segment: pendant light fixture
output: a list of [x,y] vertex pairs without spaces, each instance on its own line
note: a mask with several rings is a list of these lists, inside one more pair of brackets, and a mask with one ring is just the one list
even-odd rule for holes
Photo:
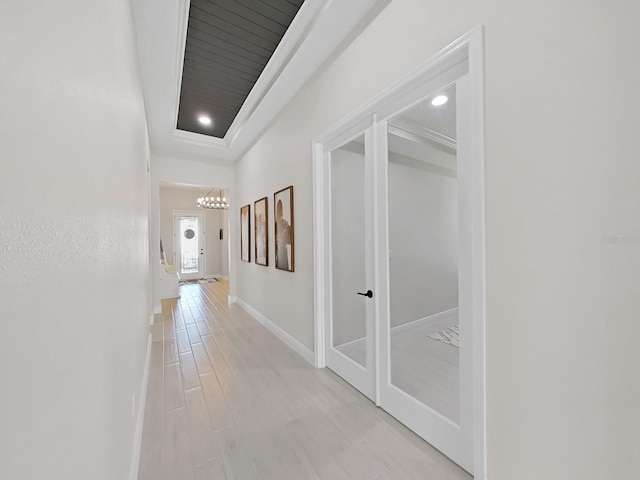
[[203,197],[199,197],[197,200],[197,205],[199,208],[218,209],[229,209],[229,201],[228,197],[223,189],[214,187]]

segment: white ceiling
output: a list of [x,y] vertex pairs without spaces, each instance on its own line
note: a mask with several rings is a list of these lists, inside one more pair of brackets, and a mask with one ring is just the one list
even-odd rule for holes
[[189,0],[132,0],[134,19],[150,141],[152,152],[197,157],[231,163],[241,156],[256,140],[276,115],[329,56],[355,31],[361,29],[369,13],[386,5],[390,0],[306,0],[239,113],[224,139],[177,130],[176,125],[189,4]]

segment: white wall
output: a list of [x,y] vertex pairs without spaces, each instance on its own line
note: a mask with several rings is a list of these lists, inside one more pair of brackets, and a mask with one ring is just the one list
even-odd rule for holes
[[[250,151],[237,164],[238,203],[247,203],[292,183],[296,189],[296,273],[291,274],[247,264],[238,269],[238,295],[311,349],[313,342],[313,324],[311,140],[361,104],[388,87],[478,23],[486,25],[485,94],[487,317],[488,478],[495,480],[634,478],[640,468],[640,328],[637,293],[640,289],[640,218],[638,214],[640,166],[636,136],[640,107],[637,20],[640,16],[640,2],[620,2],[528,0],[518,2],[418,0],[394,0],[336,60],[304,87]],[[617,244],[606,243],[611,238],[624,238]]]
[[[233,165],[212,163],[208,158],[183,156],[179,158],[174,156],[151,152],[151,210],[150,229],[152,261],[153,304],[155,312],[160,312],[161,308],[160,295],[160,246],[160,184],[206,185],[217,186],[229,189],[230,203],[230,209],[237,205],[233,188],[235,175]],[[229,235],[230,243],[226,258],[229,265],[229,270],[228,274],[230,278],[229,287],[230,296],[235,296],[235,277],[233,273],[235,268],[235,261],[233,253],[236,247],[233,241],[233,235]],[[229,225],[228,232],[232,234],[237,221],[235,217],[229,214],[223,221]]]
[[[426,158],[421,162],[394,154],[389,152],[389,246],[392,254],[389,265],[391,326],[395,327],[458,307],[458,287],[457,182],[454,171],[449,176],[442,173],[444,169],[430,168]],[[455,166],[455,156],[438,151],[439,156],[447,156]]]
[[[206,255],[205,276],[228,276],[228,252],[229,226],[225,222],[226,210],[202,209],[197,208],[195,202],[198,197],[204,196],[210,191],[212,187],[191,187],[175,185],[161,185],[160,187],[160,232],[166,257],[168,263],[174,264],[174,241],[173,230],[174,226],[173,217],[174,210],[198,211],[204,214],[205,222],[205,247]],[[224,238],[220,241],[219,232],[220,228],[224,228]]]
[[[238,207],[231,213],[232,217],[238,219],[240,206],[251,203],[253,213],[253,202],[265,196],[269,198],[269,267],[259,266],[253,262],[253,253],[251,263],[239,261],[239,252],[234,254],[232,248],[232,261],[236,256],[236,296],[257,310],[309,349],[313,350],[312,319],[313,291],[312,238],[310,224],[312,218],[310,166],[308,162],[309,136],[299,135],[298,127],[304,124],[304,120],[298,119],[299,125],[292,129],[277,122],[249,153],[236,163],[236,198]],[[275,258],[273,193],[290,185],[294,185],[295,273],[275,269]],[[232,225],[232,230],[239,236],[239,228]]]
[[0,452],[0,478],[113,480],[128,479],[149,328],[148,199],[149,188],[147,132],[131,22],[129,1],[31,1],[6,0],[0,8],[0,54],[4,73],[0,77],[0,286]]

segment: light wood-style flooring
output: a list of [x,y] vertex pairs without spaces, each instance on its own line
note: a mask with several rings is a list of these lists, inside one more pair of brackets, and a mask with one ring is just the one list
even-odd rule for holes
[[261,480],[399,480],[428,479],[469,480],[468,474],[375,405],[328,369],[314,369],[238,306],[227,304],[227,282],[221,282],[181,286],[181,299],[163,301],[163,311],[152,328],[153,342],[139,474],[139,480],[210,480],[214,479]]

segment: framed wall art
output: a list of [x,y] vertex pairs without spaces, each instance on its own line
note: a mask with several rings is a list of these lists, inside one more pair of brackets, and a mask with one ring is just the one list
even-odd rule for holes
[[293,186],[289,186],[279,191],[274,194],[274,205],[275,217],[274,222],[275,244],[275,267],[277,269],[294,272],[294,205]]
[[255,263],[259,265],[268,266],[269,262],[268,243],[268,201],[267,196],[254,202],[254,234],[255,256]]
[[240,215],[241,237],[241,249],[240,249],[242,261],[251,262],[250,237],[250,205],[245,206],[241,207]]

